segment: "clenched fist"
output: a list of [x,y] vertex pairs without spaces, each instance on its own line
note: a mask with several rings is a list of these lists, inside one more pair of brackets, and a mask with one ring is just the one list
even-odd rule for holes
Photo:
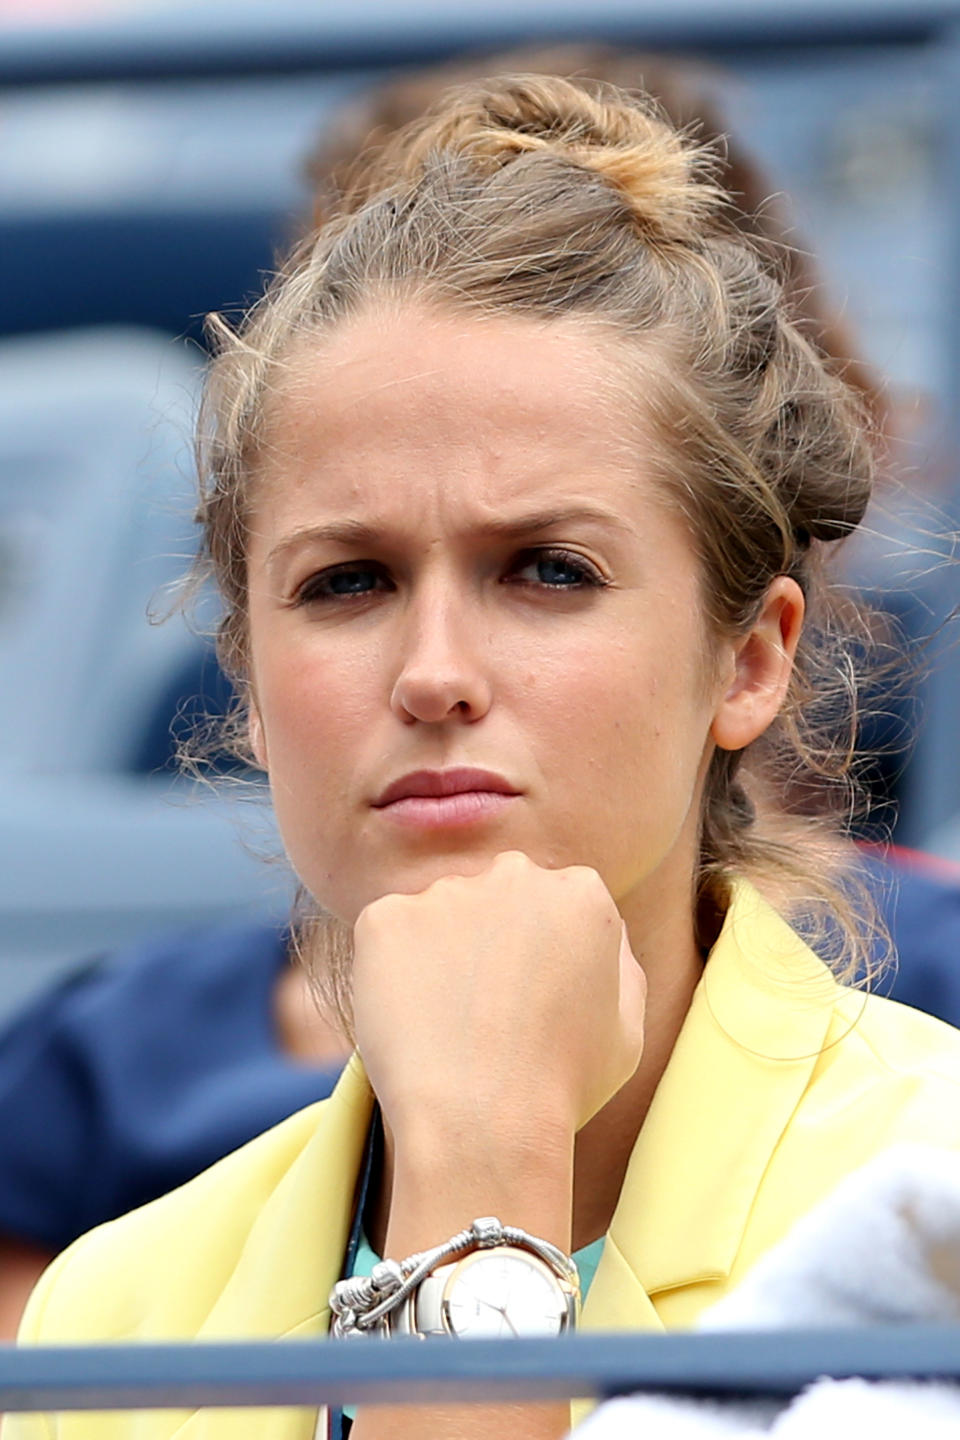
[[643,1049],[645,982],[614,902],[598,874],[587,867],[546,870],[521,853],[505,852],[478,875],[444,877],[417,895],[388,895],[365,907],[355,926],[354,1011],[358,1048],[392,1134],[402,1134],[410,1127],[445,1135],[466,1127],[491,1142],[519,1128],[526,1133],[575,1134],[635,1072]]

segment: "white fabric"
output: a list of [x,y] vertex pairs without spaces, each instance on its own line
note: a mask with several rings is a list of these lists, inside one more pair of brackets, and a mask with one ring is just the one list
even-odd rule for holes
[[[743,1330],[922,1322],[960,1323],[960,1155],[919,1146],[897,1146],[850,1176],[755,1267],[742,1285],[703,1316],[700,1330]],[[656,1395],[632,1397],[603,1405],[576,1433],[579,1440],[721,1440],[735,1435],[740,1440],[846,1440],[865,1434],[872,1440],[946,1440],[960,1435],[960,1387],[946,1384],[822,1379],[784,1407],[689,1401]]]
[[637,1397],[608,1403],[574,1433],[578,1440],[680,1440],[861,1440],[955,1440],[960,1431],[960,1399],[954,1386],[886,1382],[874,1383],[853,1379],[843,1381],[821,1380],[805,1391],[768,1423],[750,1417],[742,1407],[680,1401],[658,1396]]

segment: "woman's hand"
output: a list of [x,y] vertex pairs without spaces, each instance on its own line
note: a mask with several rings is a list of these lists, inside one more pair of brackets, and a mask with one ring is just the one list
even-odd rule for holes
[[[358,1046],[384,1115],[387,1137],[387,1172],[375,1218],[375,1240],[395,1259],[444,1240],[480,1215],[491,1214],[571,1250],[574,1136],[634,1074],[643,1049],[645,982],[613,900],[597,873],[585,867],[545,870],[520,853],[508,852],[475,877],[444,877],[418,895],[389,895],[367,906],[356,923],[354,1010]],[[459,1440],[499,1434],[523,1435],[524,1440],[554,1440],[570,1428],[567,1404],[360,1411],[355,1429],[357,1440],[406,1440],[424,1433]]]
[[546,870],[521,853],[507,852],[474,877],[444,877],[419,894],[386,896],[367,906],[356,923],[354,1008],[358,1047],[392,1135],[431,1135],[435,1140],[466,1131],[490,1148],[509,1136],[572,1137],[634,1073],[642,1053],[645,983],[615,904],[598,874],[587,867]]

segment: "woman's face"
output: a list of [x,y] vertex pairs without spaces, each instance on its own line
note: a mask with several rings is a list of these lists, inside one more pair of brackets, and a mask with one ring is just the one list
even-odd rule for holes
[[367,903],[388,892],[416,892],[444,874],[475,872],[504,850],[520,850],[545,867],[587,864],[598,871],[626,917],[654,914],[675,895],[688,906],[696,855],[698,807],[714,715],[730,667],[704,637],[697,568],[683,523],[662,503],[651,477],[649,443],[623,382],[623,352],[584,327],[453,315],[411,308],[362,315],[288,368],[273,402],[251,520],[249,583],[253,743],[269,775],[279,824],[291,862],[314,897],[348,923]]

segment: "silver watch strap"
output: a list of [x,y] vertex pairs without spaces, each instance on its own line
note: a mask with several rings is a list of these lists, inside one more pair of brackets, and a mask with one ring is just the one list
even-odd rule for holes
[[423,1252],[417,1252],[401,1262],[386,1259],[375,1266],[369,1277],[354,1277],[337,1282],[330,1295],[330,1305],[333,1316],[332,1332],[335,1337],[377,1333],[388,1319],[394,1317],[412,1294],[447,1260],[460,1258],[466,1254],[500,1245],[509,1245],[530,1251],[567,1283],[579,1290],[579,1275],[571,1258],[551,1243],[514,1226],[505,1226],[495,1217],[481,1217],[443,1244]]

